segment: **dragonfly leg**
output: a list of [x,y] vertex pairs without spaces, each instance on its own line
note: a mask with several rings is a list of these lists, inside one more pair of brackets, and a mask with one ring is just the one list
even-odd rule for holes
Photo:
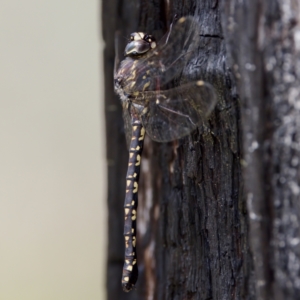
[[119,45],[120,33],[121,32],[117,31],[115,33],[115,52],[114,69],[114,77],[116,76],[118,68],[119,68],[120,60],[120,54],[119,56],[120,49]]
[[171,22],[167,37],[165,44],[167,44],[171,33],[173,28],[174,23],[175,23],[178,18],[178,16],[176,13],[173,18],[172,23]]

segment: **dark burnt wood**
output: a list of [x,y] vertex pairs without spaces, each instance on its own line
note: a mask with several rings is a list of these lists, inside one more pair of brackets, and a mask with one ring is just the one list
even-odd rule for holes
[[[166,6],[167,1],[103,1],[102,24],[106,47],[104,53],[108,173],[109,240],[108,250],[107,279],[108,299],[215,299],[297,299],[299,295],[300,270],[299,223],[299,138],[299,69],[299,8],[297,1],[257,0],[226,0],[170,1],[170,7]],[[160,38],[165,33],[175,14],[179,16],[192,15],[197,16],[201,33],[201,40],[195,56],[182,74],[182,80],[193,80],[202,79],[213,84],[218,93],[219,102],[211,118],[207,130],[202,134],[196,131],[186,138],[166,144],[153,143],[146,136],[141,167],[141,178],[139,188],[138,239],[139,279],[135,290],[127,294],[122,291],[121,282],[124,247],[123,236],[123,203],[128,152],[122,123],[122,107],[113,90],[114,33],[119,29],[122,37],[136,31],[146,31]]]

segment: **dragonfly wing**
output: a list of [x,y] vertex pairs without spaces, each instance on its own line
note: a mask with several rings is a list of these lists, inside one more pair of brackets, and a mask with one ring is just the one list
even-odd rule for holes
[[164,86],[179,74],[183,69],[199,42],[199,26],[194,17],[189,16],[180,18],[174,26],[167,41],[163,41],[163,43],[158,43],[157,47],[147,53],[143,58],[135,59],[127,57],[122,63],[120,69],[125,74],[131,74],[126,78],[123,77],[123,86],[126,93],[130,94],[136,91],[149,91],[158,89]]
[[[142,123],[151,139],[161,142],[167,142],[187,135],[198,127],[202,125],[214,108],[216,103],[216,96],[213,87],[209,84],[202,81],[196,81],[198,82],[189,83],[169,90],[154,92],[143,92],[145,108],[140,116]],[[137,97],[133,102],[138,103],[142,98]]]
[[127,107],[124,107],[125,106],[128,104],[126,103],[123,104],[123,114],[124,126],[126,139],[127,149],[129,149],[130,144],[132,136],[132,127],[131,116]]

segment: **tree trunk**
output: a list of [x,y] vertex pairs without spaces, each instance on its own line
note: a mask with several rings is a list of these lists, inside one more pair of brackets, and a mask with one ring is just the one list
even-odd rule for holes
[[300,103],[299,99],[300,87],[300,22],[300,2],[296,0],[292,1],[285,0],[245,1],[241,4],[236,0],[230,0],[223,3],[223,24],[228,53],[228,63],[233,66],[241,102],[243,142],[244,154],[244,178],[250,228],[249,244],[254,258],[255,276],[257,299],[300,299],[300,268],[299,219],[300,215],[299,204],[299,159]]
[[[109,236],[107,278],[108,299],[238,299],[297,299],[300,293],[299,232],[299,133],[300,127],[299,76],[300,68],[299,51],[300,47],[299,0],[265,0],[264,4],[257,0],[146,1],[112,1],[103,1],[103,34],[106,45],[105,52],[105,79],[108,175]],[[128,155],[125,139],[120,101],[113,91],[114,37],[117,30],[121,32],[121,36],[128,37],[131,32],[144,31],[156,36],[158,40],[167,30],[175,13],[179,16],[193,15],[197,18],[201,34],[199,48],[182,74],[182,79],[188,81],[200,79],[213,84],[218,96],[218,103],[209,120],[209,126],[201,133],[197,130],[187,137],[167,144],[158,144],[146,138],[142,159],[139,194],[137,247],[139,278],[135,289],[127,294],[122,291],[121,278],[124,255],[123,226],[123,209],[125,194],[125,180]]]

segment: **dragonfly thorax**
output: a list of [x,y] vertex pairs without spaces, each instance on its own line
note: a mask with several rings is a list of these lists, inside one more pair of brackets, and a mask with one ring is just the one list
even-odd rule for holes
[[131,57],[140,56],[146,53],[150,50],[155,48],[156,46],[156,41],[154,37],[145,33],[141,32],[135,32],[130,35],[130,40],[125,47],[124,56],[129,56]]

